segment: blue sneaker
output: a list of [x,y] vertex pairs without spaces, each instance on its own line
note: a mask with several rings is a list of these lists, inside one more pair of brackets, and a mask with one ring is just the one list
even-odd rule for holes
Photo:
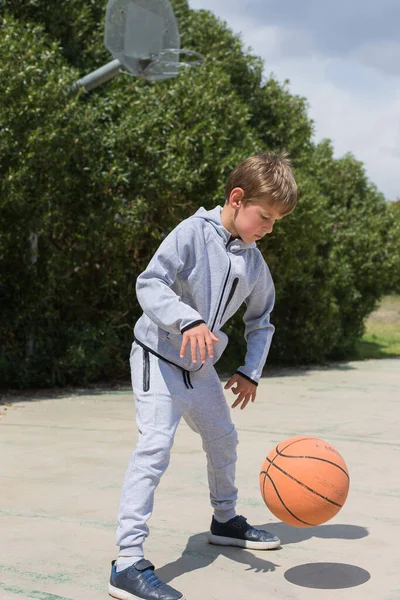
[[224,545],[235,546],[243,548],[265,550],[274,549],[280,546],[280,539],[267,531],[257,529],[248,524],[246,518],[238,515],[231,519],[225,523],[220,523],[212,517],[211,529],[208,538],[209,543],[217,545]]
[[183,595],[179,592],[160,580],[154,573],[154,566],[149,560],[141,559],[133,565],[119,572],[116,569],[116,561],[112,561],[112,567],[109,588],[109,595],[120,600],[185,600]]

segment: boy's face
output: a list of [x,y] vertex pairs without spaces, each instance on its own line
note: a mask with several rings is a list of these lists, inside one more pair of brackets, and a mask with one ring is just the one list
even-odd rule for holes
[[241,239],[247,243],[255,242],[261,239],[267,234],[271,233],[275,222],[283,217],[279,211],[268,202],[268,198],[262,199],[263,198],[249,202],[237,201],[237,205],[234,203],[233,227],[236,233]]

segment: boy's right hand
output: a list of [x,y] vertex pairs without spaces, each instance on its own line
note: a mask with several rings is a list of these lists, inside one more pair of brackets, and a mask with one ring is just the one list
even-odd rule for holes
[[188,330],[183,333],[183,339],[180,351],[180,357],[183,358],[187,347],[190,341],[191,349],[192,364],[197,362],[197,347],[199,347],[201,364],[204,364],[206,360],[206,348],[211,359],[214,357],[214,348],[213,344],[219,342],[219,340],[208,328],[206,324],[203,323]]

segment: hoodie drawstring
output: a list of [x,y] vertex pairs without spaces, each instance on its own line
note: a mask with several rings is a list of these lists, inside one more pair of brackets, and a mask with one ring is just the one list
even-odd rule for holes
[[190,379],[190,374],[188,371],[184,370],[182,370],[184,383],[187,389],[194,389]]

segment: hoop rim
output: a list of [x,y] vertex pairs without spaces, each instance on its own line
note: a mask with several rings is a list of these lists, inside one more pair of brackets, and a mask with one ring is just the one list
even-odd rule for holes
[[[188,49],[172,48],[165,48],[159,52],[137,60],[138,69],[136,73],[132,72],[125,68],[120,70],[122,73],[151,80],[164,79],[170,78],[178,76],[179,72],[193,67],[202,65],[206,58],[200,53],[196,51]],[[175,60],[166,60],[163,58],[174,53],[177,57],[186,56],[194,59],[185,61]],[[154,66],[160,66],[164,69],[159,72],[152,73],[151,71]]]
[[189,64],[195,66],[201,65],[205,61],[205,57],[200,53],[196,51],[188,49],[182,48],[167,48],[162,50],[157,53],[150,56],[151,62],[156,64],[164,55],[172,53],[176,53],[179,55],[185,55],[190,57],[194,57],[197,59],[187,63],[178,61],[165,61],[169,64]]

